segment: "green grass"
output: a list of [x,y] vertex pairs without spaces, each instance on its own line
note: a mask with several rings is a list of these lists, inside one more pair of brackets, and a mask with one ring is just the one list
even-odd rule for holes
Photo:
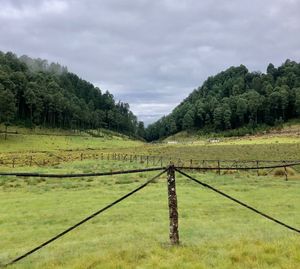
[[[170,247],[168,237],[169,222],[168,217],[166,177],[162,176],[160,180],[148,186],[143,190],[62,238],[13,266],[11,268],[138,268],[267,268],[298,268],[300,261],[299,247],[300,249],[299,235],[276,224],[264,219],[202,187],[185,179],[177,174],[177,189],[179,209],[179,225],[181,246],[177,247]],[[0,177],[0,263],[5,263],[58,233],[146,181],[154,172],[146,174],[124,175],[93,178],[65,179],[12,178]],[[264,176],[258,177],[253,173],[238,173],[218,176],[214,173],[200,174],[193,175],[206,182],[295,227],[300,228],[300,217],[297,206],[300,202],[299,190],[300,184],[300,174],[293,175],[286,183],[282,177]],[[69,163],[49,168],[39,168],[38,172],[89,172],[135,168],[141,165],[120,162],[98,161],[88,161]],[[18,171],[28,169],[18,167]],[[37,170],[33,167],[28,170]]]
[[[214,144],[207,144],[203,145],[194,143],[195,144],[184,144],[170,145],[164,144],[146,145],[138,146],[133,149],[128,148],[120,149],[117,151],[127,153],[163,156],[175,160],[181,159],[186,160],[194,159],[195,160],[300,160],[300,138],[292,143],[256,143],[248,144],[230,143],[226,144],[222,143]],[[277,139],[281,141],[281,138]]]
[[85,149],[89,148],[91,149],[95,148],[100,149],[112,149],[126,147],[130,147],[141,144],[141,142],[127,139],[115,138],[111,139],[103,138],[73,136],[51,136],[19,135],[12,135],[6,140],[0,140],[0,148],[1,152],[14,152],[37,151],[49,151],[66,150],[73,149],[71,150]]
[[195,160],[212,159],[229,160],[227,159],[244,160],[285,160],[300,159],[300,137],[296,135],[287,135],[283,136],[277,135],[257,136],[238,138],[222,138],[220,143],[210,143],[205,139],[194,141],[191,143],[180,143],[176,145],[160,144],[146,144],[139,141],[131,140],[123,136],[109,135],[100,138],[87,135],[83,136],[59,136],[53,135],[45,136],[35,135],[32,133],[27,135],[10,135],[7,141],[0,137],[0,157],[4,158],[23,157],[28,160],[28,156],[34,155],[35,159],[39,160],[48,159],[53,152],[56,156],[66,157],[67,155],[71,160],[78,159],[81,153],[86,154],[98,154],[102,152],[111,153],[115,152],[131,154],[157,155],[166,157],[175,160],[182,159],[186,160],[195,159]]
[[[186,131],[182,131],[168,137],[164,139],[164,141],[193,142],[203,143],[207,142],[210,138],[217,137],[223,141],[248,141],[254,140],[259,142],[262,137],[264,142],[271,143],[266,139],[271,138],[275,135],[275,137],[279,135],[280,136],[291,138],[299,138],[300,132],[300,119],[293,119],[286,122],[282,125],[273,127],[265,125],[261,125],[254,129],[245,127],[225,131],[217,132],[209,132],[202,129],[194,129]],[[290,139],[287,141],[291,141]]]
[[102,137],[97,137],[91,136],[86,133],[78,134],[74,135],[72,132],[63,130],[41,129],[32,130],[18,127],[11,127],[11,131],[17,131],[19,134],[9,134],[7,140],[4,140],[4,134],[0,134],[0,153],[21,152],[34,152],[47,151],[74,150],[97,149],[112,149],[137,146],[143,144],[139,141],[130,139],[124,135],[118,134],[114,132],[106,130],[102,130]]
[[[169,222],[168,217],[166,176],[164,176],[138,193],[38,252],[11,267],[28,269],[81,268],[194,268],[247,269],[254,268],[269,269],[278,268],[295,269],[300,263],[300,249],[299,235],[262,218],[206,189],[177,175],[177,188],[179,211],[180,239],[181,243],[180,247],[170,247],[168,237]],[[0,156],[5,158],[20,157],[24,158],[20,167],[15,168],[14,171],[31,171],[45,173],[72,173],[119,170],[144,167],[145,163],[99,160],[88,160],[78,161],[80,154],[95,156],[100,153],[117,153],[155,155],[170,157],[174,160],[181,159],[244,159],[279,160],[300,159],[300,140],[298,136],[271,136],[225,139],[216,144],[211,144],[204,140],[174,145],[161,144],[155,145],[146,144],[107,132],[103,137],[94,137],[86,134],[82,136],[71,136],[67,133],[56,131],[47,136],[35,134],[28,130],[24,135],[9,135],[7,142],[0,136]],[[124,175],[91,178],[56,179],[0,177],[0,264],[5,263],[29,250],[135,188],[156,173]],[[300,184],[300,175],[294,171],[289,176],[289,181],[285,181],[281,171],[277,171],[267,176],[256,176],[256,171],[239,173],[232,171],[219,176],[214,173],[193,174],[198,178],[299,229],[300,225],[300,217],[297,206],[300,202],[299,190]],[[41,160],[51,157],[54,161],[50,167],[27,167],[24,160],[30,155],[34,155],[34,159]],[[70,161],[55,165],[56,156],[70,158]],[[11,171],[10,167],[1,166],[0,171]]]

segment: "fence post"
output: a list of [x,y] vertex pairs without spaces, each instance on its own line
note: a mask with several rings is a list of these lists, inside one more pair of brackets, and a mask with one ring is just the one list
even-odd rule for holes
[[285,173],[285,180],[288,181],[288,174],[286,166],[284,167]]
[[172,163],[169,167],[167,174],[168,195],[169,214],[170,228],[169,236],[171,244],[174,245],[178,245],[179,243],[178,223],[178,219],[177,198],[176,192],[175,175],[175,169],[173,164]]
[[218,160],[218,174],[220,175],[221,174],[220,165],[220,160]]
[[257,176],[259,176],[259,161],[256,161],[257,172]]

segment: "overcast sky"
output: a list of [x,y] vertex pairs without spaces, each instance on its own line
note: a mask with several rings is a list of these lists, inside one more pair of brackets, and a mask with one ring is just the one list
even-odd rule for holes
[[68,67],[69,71],[73,72],[104,90],[109,90],[117,99],[129,103],[132,110],[144,123],[149,123],[168,113],[187,96],[195,88],[202,84],[207,77],[234,65],[244,64],[252,71],[260,71],[264,72],[269,61],[278,66],[288,58],[300,62],[300,0],[205,0],[77,0],[0,0],[0,50],[16,52],[19,56],[26,54],[32,57],[38,57],[57,62]]

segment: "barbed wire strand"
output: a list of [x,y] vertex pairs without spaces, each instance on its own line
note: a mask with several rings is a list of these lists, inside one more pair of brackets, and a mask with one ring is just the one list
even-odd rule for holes
[[85,173],[71,174],[48,174],[38,173],[18,172],[0,172],[0,176],[10,176],[27,177],[31,177],[52,178],[65,178],[86,177],[95,177],[111,175],[127,174],[134,173],[157,171],[165,169],[165,167],[155,167],[153,168],[138,169],[128,170],[124,170],[108,172]]
[[[154,168],[137,169],[121,171],[109,172],[84,173],[72,174],[45,174],[41,173],[19,172],[0,172],[0,176],[7,176],[28,177],[52,178],[66,178],[85,177],[89,177],[102,176],[113,175],[126,174],[144,172],[153,171],[157,171],[165,169],[165,167],[152,167]],[[206,167],[184,166],[177,166],[177,169],[182,169],[205,170],[256,170],[280,168],[292,167],[295,166],[300,165],[300,162],[296,163],[288,163],[281,165],[266,166],[246,167]]]
[[176,166],[177,169],[184,169],[203,170],[259,170],[275,168],[293,167],[294,166],[300,165],[300,162],[296,163],[288,163],[281,165],[260,166],[250,167],[206,167],[188,166]]

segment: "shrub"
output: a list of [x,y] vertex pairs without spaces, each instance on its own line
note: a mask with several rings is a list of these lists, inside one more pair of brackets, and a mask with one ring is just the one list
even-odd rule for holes
[[278,168],[274,169],[273,174],[275,176],[285,176],[285,174],[287,172],[287,176],[288,175],[292,176],[295,175],[295,170],[293,168],[289,167],[287,167],[286,170],[286,172],[285,171],[285,169],[283,168]]

